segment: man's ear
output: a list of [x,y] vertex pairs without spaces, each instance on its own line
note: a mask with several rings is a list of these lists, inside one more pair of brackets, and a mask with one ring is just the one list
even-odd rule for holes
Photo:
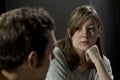
[[32,69],[36,67],[37,65],[37,53],[35,51],[31,51],[27,59],[27,63],[28,67]]

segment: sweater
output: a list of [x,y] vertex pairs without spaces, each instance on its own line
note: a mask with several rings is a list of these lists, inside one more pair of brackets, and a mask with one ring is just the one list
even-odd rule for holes
[[[53,52],[55,56],[55,59],[52,60],[50,64],[50,68],[49,69],[45,80],[99,80],[99,77],[95,69],[89,69],[84,72],[82,72],[82,73],[76,70],[72,71],[69,69],[66,59],[64,55],[58,47],[56,47]],[[103,58],[105,67],[107,70],[112,79],[113,79],[112,69],[110,63],[109,59],[104,55]]]

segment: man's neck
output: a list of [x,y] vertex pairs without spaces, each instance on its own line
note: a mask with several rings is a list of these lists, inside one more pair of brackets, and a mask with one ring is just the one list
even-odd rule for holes
[[14,72],[9,72],[5,70],[1,70],[1,74],[6,78],[9,80],[16,80],[17,76],[18,75]]

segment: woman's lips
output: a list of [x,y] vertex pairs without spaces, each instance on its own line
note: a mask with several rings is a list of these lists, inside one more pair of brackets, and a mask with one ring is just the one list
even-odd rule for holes
[[81,43],[85,45],[88,45],[89,43],[89,41],[82,41]]
[[89,43],[89,41],[83,41],[80,43]]

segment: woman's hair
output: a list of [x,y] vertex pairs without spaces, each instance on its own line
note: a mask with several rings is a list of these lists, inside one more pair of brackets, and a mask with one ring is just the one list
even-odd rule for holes
[[[92,18],[90,17],[94,18],[95,22],[96,20],[97,26],[97,27],[101,29],[100,38],[99,36],[96,42],[96,44],[98,47],[99,48],[101,57],[102,57],[103,51],[103,42],[102,38],[103,40],[102,35],[102,24],[100,20],[96,11],[93,6],[88,5],[84,5],[79,7],[78,7],[74,10],[73,11],[70,16],[70,20],[69,20],[67,28],[67,32],[65,40],[62,40],[58,41],[58,47],[61,49],[65,56],[68,63],[68,65],[71,71],[73,71],[78,65],[80,61],[80,59],[77,53],[76,53],[72,44],[72,37],[76,31],[79,27],[79,25],[83,25],[84,23],[85,22],[89,19],[87,18]],[[68,31],[69,29],[69,33]]]

